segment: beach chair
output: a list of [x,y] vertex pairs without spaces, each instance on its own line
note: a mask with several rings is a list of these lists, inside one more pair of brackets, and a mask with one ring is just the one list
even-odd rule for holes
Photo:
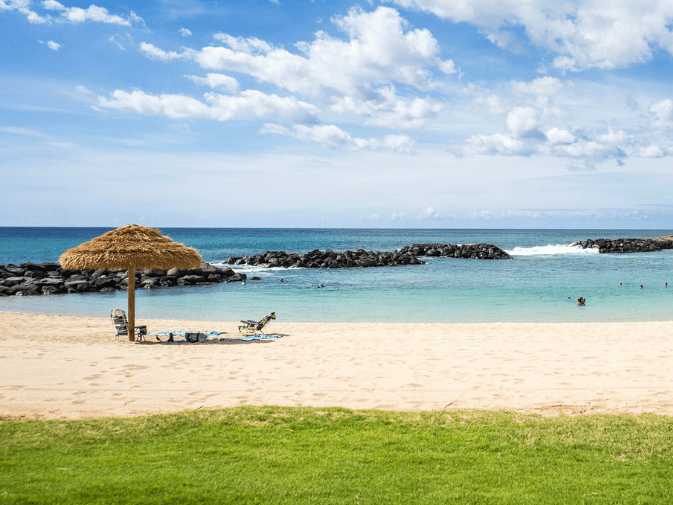
[[267,325],[271,319],[276,319],[275,312],[271,312],[259,321],[247,320],[240,320],[245,325],[238,326],[239,334],[248,336],[249,335],[254,335],[258,333],[264,335],[263,328]]
[[[128,323],[126,315],[124,311],[120,309],[115,309],[111,311],[111,316],[112,322],[116,329],[116,333],[112,340],[113,341],[120,336],[128,336]],[[147,334],[147,330],[146,325],[135,326],[135,334],[138,341],[144,341]]]

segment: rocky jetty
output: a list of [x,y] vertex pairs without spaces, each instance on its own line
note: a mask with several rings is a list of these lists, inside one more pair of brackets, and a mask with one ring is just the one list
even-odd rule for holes
[[319,268],[366,268],[388,266],[420,265],[425,264],[412,254],[397,252],[377,252],[360,249],[353,251],[335,252],[331,250],[321,251],[316,249],[305,254],[289,253],[282,251],[272,251],[248,257],[230,257],[226,262],[231,265],[249,265],[270,267]]
[[492,244],[483,243],[465,244],[458,245],[454,244],[450,244],[429,243],[427,244],[416,244],[402,248],[400,252],[410,253],[416,256],[443,257],[470,259],[484,259],[488,260],[503,259],[513,259],[510,255],[500,248]]
[[335,252],[331,250],[321,251],[317,249],[304,254],[292,253],[281,251],[272,251],[248,257],[231,257],[225,262],[231,265],[249,265],[270,267],[319,268],[365,268],[391,266],[418,265],[425,264],[417,256],[428,256],[473,259],[511,259],[510,255],[498,247],[491,244],[478,243],[461,245],[447,244],[416,244],[399,249],[393,252],[383,252],[367,251],[360,249],[353,251]]
[[574,242],[571,245],[579,246],[585,249],[593,248],[599,250],[599,253],[626,253],[653,252],[668,249],[673,249],[673,237],[670,236],[666,237],[658,237],[650,239],[625,238],[615,239],[599,239]]
[[[58,263],[22,263],[18,265],[0,265],[0,296],[21,295],[42,295],[66,293],[110,292],[128,289],[128,275],[127,271],[89,270],[63,270]],[[148,289],[163,287],[210,284],[215,283],[242,281],[246,279],[246,274],[236,273],[230,268],[219,268],[204,262],[199,269],[142,270],[136,272],[136,287]]]

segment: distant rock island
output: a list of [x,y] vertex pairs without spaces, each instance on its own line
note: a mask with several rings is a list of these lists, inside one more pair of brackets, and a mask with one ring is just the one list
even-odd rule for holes
[[643,238],[598,239],[594,240],[590,239],[583,241],[575,242],[569,245],[575,245],[587,249],[591,248],[599,250],[599,253],[625,253],[654,252],[669,249],[673,249],[673,236],[668,236],[656,237],[651,239]]

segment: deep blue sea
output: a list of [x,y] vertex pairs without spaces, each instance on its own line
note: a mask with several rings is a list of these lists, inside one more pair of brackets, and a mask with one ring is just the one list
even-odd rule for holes
[[[497,245],[514,256],[514,260],[488,261],[422,257],[427,265],[362,269],[287,269],[241,268],[246,274],[260,276],[263,281],[153,290],[138,290],[136,296],[137,318],[174,318],[198,320],[234,321],[259,318],[273,310],[280,321],[339,322],[480,322],[673,321],[673,287],[665,289],[665,281],[673,286],[673,251],[611,255],[565,246],[571,242],[593,238],[652,237],[673,234],[673,230],[551,230],[285,229],[163,228],[162,233],[199,251],[204,260],[218,266],[230,256],[248,256],[269,250],[304,253],[313,249],[390,251],[419,242],[462,243],[485,242]],[[61,253],[110,230],[106,228],[0,228],[0,264],[31,262],[56,261]],[[108,317],[112,308],[126,308],[126,292],[0,298],[0,310],[5,311]],[[581,295],[587,299],[586,307],[577,307],[574,300]]]

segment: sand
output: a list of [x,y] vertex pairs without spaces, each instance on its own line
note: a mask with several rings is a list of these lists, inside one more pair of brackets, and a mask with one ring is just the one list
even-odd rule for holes
[[[127,416],[248,405],[310,406],[417,411],[468,409],[508,409],[529,413],[556,414],[562,411],[571,414],[630,412],[673,415],[673,322],[547,324],[525,323],[454,324],[298,323],[273,322],[268,330],[285,335],[281,339],[240,343],[185,344],[110,342],[115,332],[109,319],[0,312],[0,416],[69,419],[110,416]],[[147,324],[149,332],[176,329],[225,331],[236,337],[237,323],[140,320],[137,324]]]

